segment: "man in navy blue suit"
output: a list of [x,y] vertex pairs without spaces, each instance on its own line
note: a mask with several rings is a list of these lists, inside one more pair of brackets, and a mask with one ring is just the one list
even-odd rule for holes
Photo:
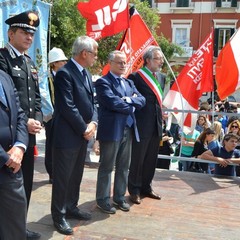
[[0,214],[0,239],[14,240],[19,239],[26,239],[26,215],[27,203],[23,183],[23,178],[21,168],[21,164],[23,156],[28,144],[28,135],[27,124],[23,110],[20,108],[20,104],[18,96],[12,80],[8,74],[0,70]]
[[53,119],[53,179],[52,196],[51,211],[54,225],[59,232],[66,235],[70,235],[74,232],[65,218],[73,218],[81,220],[89,220],[91,217],[90,213],[80,211],[77,206],[79,198],[79,194],[87,148],[88,141],[94,136],[97,123],[97,113],[94,107],[93,87],[90,74],[85,68],[92,66],[97,58],[98,45],[96,41],[86,36],[82,36],[77,38],[73,44],[72,51],[72,57],[56,74],[54,82],[55,98],[55,109]]
[[115,165],[115,176],[113,196],[113,204],[123,211],[129,211],[130,207],[128,203],[125,200],[125,196],[127,184],[128,172],[131,154],[132,134],[134,131],[137,142],[139,139],[134,112],[134,110],[142,108],[145,104],[145,99],[137,90],[132,81],[122,77],[126,70],[126,55],[122,52],[117,50],[110,53],[108,60],[110,67],[109,73],[96,81],[95,85],[99,107],[99,118],[97,135],[100,145],[100,164],[98,173],[96,199],[98,207],[105,213],[114,214],[117,209],[110,204],[111,180],[111,175]]

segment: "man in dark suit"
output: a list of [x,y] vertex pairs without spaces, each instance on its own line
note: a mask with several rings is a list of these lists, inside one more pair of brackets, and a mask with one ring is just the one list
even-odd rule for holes
[[23,156],[28,144],[28,134],[24,111],[20,107],[18,95],[10,76],[1,70],[0,71],[0,214],[0,240],[7,240],[26,239],[26,206],[27,208],[26,198],[23,185],[23,179],[21,169],[21,164]]
[[155,46],[150,46],[143,55],[144,67],[135,73],[130,74],[129,79],[133,80],[135,85],[138,90],[146,99],[146,105],[140,110],[136,110],[135,113],[140,138],[140,142],[138,142],[133,139],[131,163],[129,172],[128,185],[128,190],[130,194],[130,199],[133,203],[140,204],[141,202],[140,196],[141,195],[155,199],[161,199],[161,197],[152,190],[151,183],[154,176],[160,140],[162,135],[162,121],[161,100],[165,82],[165,76],[159,72],[164,62],[163,55],[160,48]]
[[88,141],[94,136],[97,123],[97,115],[94,106],[93,88],[90,74],[85,68],[93,65],[97,58],[97,51],[98,45],[96,41],[86,36],[81,36],[76,39],[72,48],[72,57],[57,73],[54,80],[55,100],[55,109],[53,119],[53,181],[51,211],[54,225],[59,232],[66,235],[72,235],[73,231],[65,217],[88,221],[91,217],[90,213],[80,211],[77,206],[79,198],[80,184],[81,184]]
[[139,141],[135,118],[133,110],[142,108],[145,104],[145,99],[137,90],[132,81],[129,80],[122,77],[126,70],[126,55],[122,52],[117,50],[110,53],[108,60],[110,67],[108,74],[97,80],[95,84],[98,102],[99,104],[99,122],[97,135],[100,145],[100,165],[98,171],[97,188],[96,197],[97,205],[102,211],[113,215],[116,211],[115,207],[112,207],[110,203],[111,181],[111,175],[115,165],[116,165],[113,196],[113,203],[123,211],[129,211],[130,207],[128,203],[125,200],[125,196],[127,185],[128,172],[131,155],[132,134],[133,128],[135,131],[137,140]]
[[[29,205],[33,183],[34,163],[34,147],[36,144],[35,134],[40,132],[41,128],[42,119],[41,104],[41,100],[39,91],[37,71],[33,62],[29,56],[24,53],[26,52],[31,46],[36,28],[39,24],[39,18],[37,12],[27,11],[11,17],[4,22],[9,25],[8,35],[9,39],[9,43],[4,48],[0,49],[0,69],[8,73],[12,78],[19,95],[20,104],[25,113],[25,117],[27,122],[29,135],[29,142],[27,150],[24,155],[22,165],[22,169],[24,181],[24,186],[27,199],[27,208]],[[27,239],[36,239],[40,238],[40,234],[27,230]]]

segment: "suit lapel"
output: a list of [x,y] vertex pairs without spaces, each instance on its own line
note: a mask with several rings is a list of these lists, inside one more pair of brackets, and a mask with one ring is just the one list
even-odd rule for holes
[[8,83],[4,80],[6,79],[3,79],[2,84],[6,99],[8,106],[5,105],[4,102],[0,101],[7,107],[9,107],[9,109],[12,109],[11,103],[10,98],[11,100],[10,92],[8,88]]
[[[75,82],[82,84],[87,91],[87,92],[91,94],[92,92],[93,94],[92,83],[89,81],[90,90],[88,87],[85,79],[84,79],[82,74],[74,63],[70,60],[68,63],[70,67],[70,68],[73,73],[72,77],[77,81]],[[88,77],[90,79],[89,73],[87,71]]]
[[116,90],[116,92],[120,93],[121,98],[122,97],[126,95],[125,94],[124,90],[121,86],[118,80],[109,72],[107,77],[108,77],[113,84],[113,86]]
[[7,48],[10,55],[15,62],[14,65],[17,65],[13,67],[19,68],[18,67],[22,70],[28,74],[28,71],[26,63],[23,61],[23,57],[22,55],[18,56],[17,55],[10,45],[7,43],[5,47]]

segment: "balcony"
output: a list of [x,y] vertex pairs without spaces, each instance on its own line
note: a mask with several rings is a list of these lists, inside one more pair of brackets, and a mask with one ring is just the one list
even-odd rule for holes
[[192,13],[194,11],[195,3],[193,2],[186,2],[182,4],[180,3],[179,5],[179,1],[175,1],[177,2],[170,2],[170,10],[174,13]]
[[175,59],[176,58],[180,57],[181,58],[190,58],[193,54],[193,47],[181,47],[183,51],[183,54],[182,55],[176,54],[174,54]]

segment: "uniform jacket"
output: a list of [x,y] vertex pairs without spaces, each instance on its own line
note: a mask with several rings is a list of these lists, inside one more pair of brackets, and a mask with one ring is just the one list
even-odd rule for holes
[[[41,101],[38,82],[38,77],[35,65],[29,56],[25,55],[26,63],[23,60],[23,56],[17,56],[11,47],[7,44],[5,48],[0,48],[0,69],[9,74],[11,77],[19,94],[20,104],[25,113],[26,120],[29,118],[33,118],[42,122]],[[34,146],[36,142],[35,141],[35,135],[30,135],[29,146]]]
[[5,165],[5,164],[9,158],[7,151],[13,146],[15,142],[19,141],[27,146],[28,144],[28,134],[25,115],[23,110],[20,108],[20,104],[17,91],[14,87],[12,80],[6,73],[0,70],[0,82],[2,83],[6,98],[8,107],[3,103],[0,98],[0,185],[4,180],[4,179],[8,178],[11,173],[9,169]]
[[[92,81],[89,82],[90,86],[90,91],[85,80],[75,64],[70,59],[62,68],[58,70],[54,80],[55,104],[54,114],[53,119],[53,143],[55,147],[68,148],[77,147],[83,139],[83,134],[87,128],[87,124],[93,121],[97,122],[97,112],[94,106],[93,92]],[[89,72],[87,72],[89,80],[91,80],[91,76]]]
[[[155,134],[159,136],[162,136],[162,111],[160,106],[154,93],[141,77],[136,71],[128,76],[129,79],[132,79],[138,91],[145,97],[146,101],[146,105],[140,110],[136,110],[135,113],[137,125],[139,133],[140,139],[144,138],[148,138],[154,135]],[[157,79],[159,82],[161,86],[162,90],[164,90],[165,82],[165,75],[161,74],[162,73],[157,73]]]
[[[131,113],[134,120],[134,124],[136,128],[136,122],[135,117],[133,113],[133,106],[137,109],[142,108],[145,104],[145,99],[138,91],[131,80],[125,79],[126,84],[126,96],[130,97],[133,102],[130,104],[120,99],[125,96],[125,93],[119,83],[109,71],[109,73],[96,81],[95,86],[97,95],[97,99],[99,104],[99,110],[98,114],[99,118],[98,124],[97,139],[104,141],[118,141],[123,138],[124,129],[126,125],[127,118]],[[136,97],[131,97],[134,93],[138,96]]]

